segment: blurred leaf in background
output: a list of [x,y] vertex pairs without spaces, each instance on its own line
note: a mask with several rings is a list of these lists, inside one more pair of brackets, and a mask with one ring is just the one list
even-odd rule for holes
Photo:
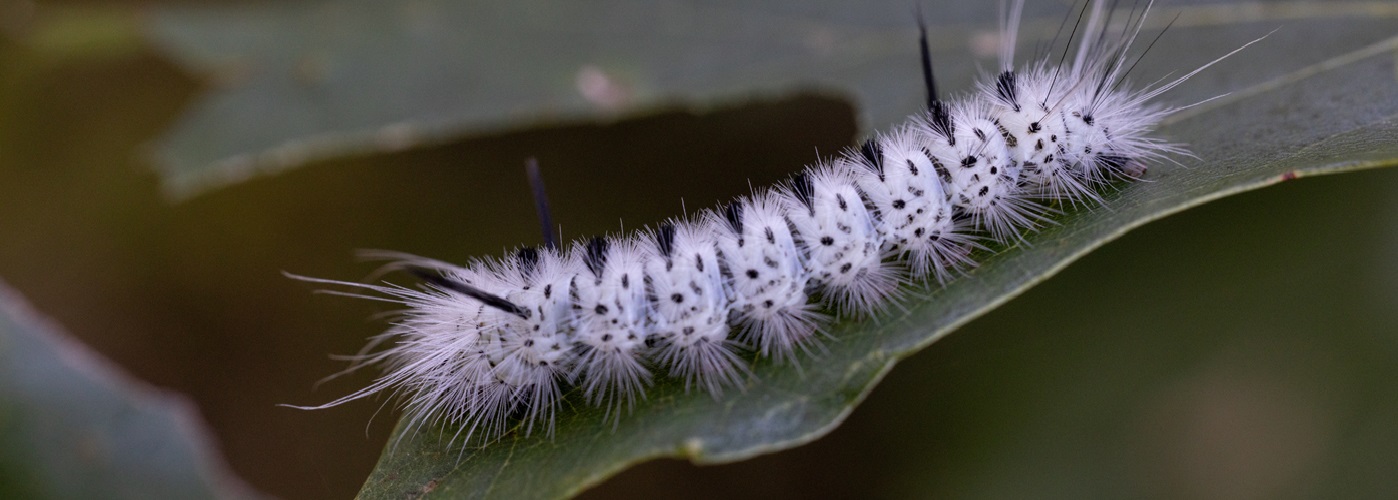
[[[426,1],[158,6],[87,16],[84,5],[66,13],[77,34],[46,38],[43,30],[10,30],[0,51],[0,274],[79,337],[146,380],[191,395],[217,434],[233,468],[262,490],[286,497],[347,497],[362,485],[395,417],[370,403],[310,414],[273,406],[330,400],[367,382],[367,372],[310,392],[311,382],[342,367],[324,354],[353,352],[383,325],[367,320],[379,306],[314,297],[277,271],[358,280],[372,268],[351,262],[352,248],[392,248],[460,262],[538,238],[519,165],[527,155],[541,158],[567,236],[634,227],[695,207],[771,182],[919,106],[915,35],[906,5],[605,4],[592,7],[452,4]],[[601,487],[597,495],[720,494],[736,497],[874,495],[891,496],[1277,496],[1273,493],[1393,496],[1386,465],[1395,461],[1394,307],[1398,179],[1389,171],[1294,183],[1230,200],[1142,229],[905,363],[840,430],[810,446],[732,466],[698,468],[666,462],[648,464]],[[1173,2],[1183,15],[1138,71],[1141,82],[1197,65],[1281,25],[1283,29],[1254,50],[1198,77],[1170,97],[1177,104],[1240,91],[1168,132],[1206,152],[1206,161],[1127,189],[1109,210],[1160,212],[1130,204],[1133,196],[1166,190],[1169,179],[1194,179],[1207,193],[1209,165],[1252,165],[1227,182],[1255,185],[1259,171],[1356,162],[1380,153],[1370,132],[1390,130],[1393,80],[1393,5],[1385,2]],[[995,14],[979,1],[928,5],[940,73],[950,89],[968,88]],[[126,39],[133,20],[154,37],[95,58],[56,56],[41,39]],[[1068,6],[1034,1],[1026,40],[1051,38]],[[63,16],[39,3],[31,26]],[[306,167],[234,185],[256,172]],[[1087,218],[1135,220],[1131,214],[1092,214]]]
[[127,376],[41,318],[10,288],[0,281],[0,496],[15,498],[253,498],[252,491],[229,471],[188,401],[179,396],[156,391]]

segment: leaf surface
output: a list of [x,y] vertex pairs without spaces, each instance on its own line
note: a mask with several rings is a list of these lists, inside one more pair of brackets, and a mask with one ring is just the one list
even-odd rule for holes
[[[866,127],[877,130],[899,121],[923,102],[914,24],[907,3],[894,0],[855,4],[827,0],[765,4],[678,1],[529,4],[499,0],[489,2],[326,0],[321,1],[257,3],[222,7],[194,6],[155,8],[147,28],[153,43],[186,68],[209,81],[209,87],[150,149],[168,195],[181,199],[206,189],[332,157],[395,150],[458,138],[563,122],[604,122],[679,106],[697,109],[806,91],[842,95],[854,101]],[[987,36],[993,37],[994,13],[979,2],[960,0],[927,5],[930,39],[942,88],[964,90],[995,49],[983,47]],[[1054,4],[1029,5],[1025,39],[1047,40],[1056,33],[1064,12]],[[1183,22],[1210,23],[1204,9]],[[979,46],[980,58],[966,57]],[[1179,54],[1161,52],[1161,61]]]
[[227,469],[191,403],[175,395],[159,392],[127,376],[33,312],[17,293],[0,281],[0,497],[15,498],[252,498],[254,493]]

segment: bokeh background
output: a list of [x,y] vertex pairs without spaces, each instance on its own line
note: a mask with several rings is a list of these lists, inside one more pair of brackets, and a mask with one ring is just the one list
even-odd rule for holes
[[[178,201],[167,197],[149,159],[150,147],[208,84],[144,42],[108,25],[138,21],[147,5],[3,2],[0,42],[0,277],[77,337],[140,378],[194,400],[233,471],[264,493],[287,498],[339,498],[353,496],[379,455],[397,414],[371,400],[316,412],[276,406],[326,402],[366,384],[373,373],[355,373],[316,387],[316,381],[344,367],[326,355],[354,352],[384,325],[372,317],[387,306],[312,293],[316,287],[284,278],[282,271],[354,281],[369,275],[375,265],[354,261],[355,249],[395,249],[457,262],[539,239],[521,162],[532,155],[544,166],[557,221],[569,237],[637,227],[703,205],[779,180],[814,157],[850,144],[860,133],[855,105],[829,92],[799,92],[690,110],[678,106],[620,119],[510,128],[407,150],[318,161],[278,175],[263,176]],[[877,497],[1392,498],[1398,492],[1398,228],[1398,170],[1382,169],[1294,181],[1208,204],[1136,230],[899,365],[839,429],[813,444],[732,465],[697,467],[676,460],[636,466],[585,494],[591,498],[742,498]]]

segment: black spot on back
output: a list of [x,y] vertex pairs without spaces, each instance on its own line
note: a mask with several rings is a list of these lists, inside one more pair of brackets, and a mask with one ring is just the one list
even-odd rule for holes
[[998,130],[1006,142],[1007,146],[1012,147],[1016,147],[1018,143],[1018,138],[1007,130],[1004,126],[997,124]]
[[935,167],[939,166],[939,162],[934,154],[926,147],[921,147],[921,151],[924,155]]

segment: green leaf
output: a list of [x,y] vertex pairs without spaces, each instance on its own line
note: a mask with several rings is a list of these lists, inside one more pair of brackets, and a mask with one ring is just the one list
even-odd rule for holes
[[[1161,136],[1190,144],[1198,158],[1180,166],[1156,166],[1146,182],[1134,183],[1108,195],[1107,208],[1073,211],[1023,244],[983,258],[980,267],[945,288],[929,287],[911,290],[902,310],[864,322],[843,322],[833,326],[827,353],[803,361],[805,370],[758,361],[754,379],[743,392],[715,401],[700,393],[687,394],[673,379],[662,379],[643,402],[613,429],[604,423],[603,415],[574,396],[560,416],[554,436],[513,436],[479,450],[449,447],[455,429],[399,429],[360,494],[367,499],[431,494],[435,497],[559,497],[573,494],[634,463],[657,457],[683,457],[698,463],[730,462],[810,442],[835,428],[896,362],[1048,277],[1079,257],[1137,226],[1213,199],[1301,177],[1398,164],[1398,67],[1398,38],[1381,39],[1393,32],[1394,21],[1384,20],[1381,27],[1345,25],[1369,38],[1367,45],[1348,40],[1354,50],[1316,58],[1314,45],[1298,42],[1339,27],[1321,18],[1299,28],[1289,27],[1210,72],[1209,82],[1191,91],[1204,96],[1237,91],[1179,114],[1159,132]],[[1207,61],[1276,26],[1265,20],[1223,30],[1206,25],[1180,28],[1186,46],[1159,59],[1196,52]],[[1248,86],[1230,87],[1240,81],[1253,82]]]
[[0,498],[252,498],[253,493],[225,467],[192,404],[179,396],[156,391],[123,374],[28,308],[20,296],[0,281]]
[[[211,188],[330,157],[396,150],[467,136],[560,122],[607,121],[678,106],[697,108],[811,91],[844,95],[855,101],[864,124],[878,129],[900,120],[923,102],[910,4],[902,0],[856,3],[829,0],[772,4],[725,4],[676,1],[555,3],[547,6],[501,0],[484,2],[351,0],[347,1],[266,2],[226,7],[163,7],[152,12],[148,29],[154,44],[191,71],[210,80],[210,87],[151,149],[167,194],[178,199]],[[960,0],[931,7],[931,38],[941,82],[948,89],[969,86],[978,61],[964,56],[976,35],[994,27],[994,13],[979,2]],[[1052,36],[1063,12],[1055,5],[1030,6],[1044,18],[1028,28],[1041,37]]]

